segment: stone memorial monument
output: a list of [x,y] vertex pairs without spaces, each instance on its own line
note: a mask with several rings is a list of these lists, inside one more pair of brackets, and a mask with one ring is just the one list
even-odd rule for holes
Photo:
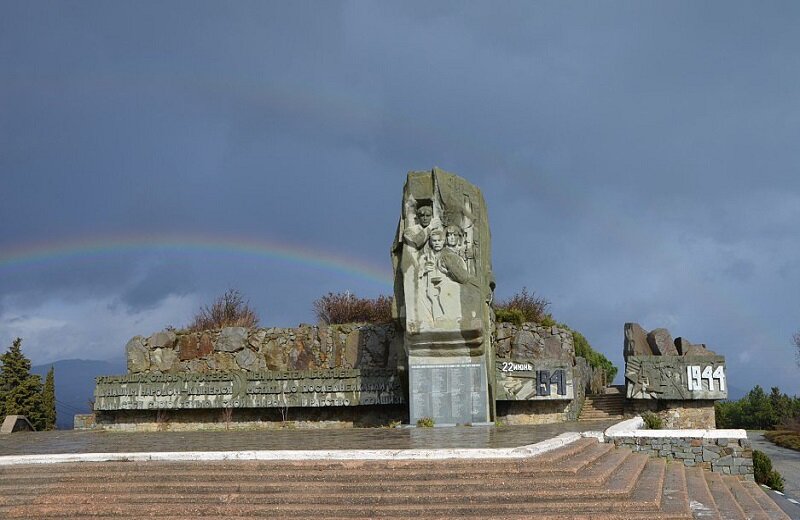
[[683,338],[674,339],[666,328],[658,328],[648,332],[636,323],[626,323],[624,327],[624,346],[626,394],[633,412],[651,411],[660,414],[667,428],[715,428],[714,400],[726,399],[728,395],[725,358],[706,348],[705,344],[694,344]]
[[402,210],[392,249],[392,257],[395,274],[394,314],[401,324],[404,332],[404,349],[407,356],[410,424],[429,417],[436,424],[472,424],[492,421],[494,417],[494,356],[492,350],[493,317],[490,306],[494,288],[490,250],[490,234],[485,202],[479,189],[458,176],[435,168],[431,171],[409,172],[403,193]]
[[707,349],[704,344],[693,344],[681,337],[674,340],[667,329],[661,328],[648,332],[636,323],[626,323],[624,345],[626,392],[628,399],[704,400],[727,399],[727,389],[724,358]]
[[572,332],[552,325],[502,323],[495,327],[492,303],[494,287],[487,208],[480,190],[461,177],[436,169],[409,173],[404,187],[400,218],[391,251],[394,274],[393,322],[305,325],[294,328],[260,328],[226,327],[210,330],[166,330],[132,338],[125,347],[128,364],[127,374],[102,376],[96,378],[94,416],[78,422],[106,429],[201,429],[228,426],[231,420],[243,428],[309,424],[338,426],[385,425],[429,419],[436,425],[477,424],[498,421],[515,425],[575,420],[582,404],[587,379],[584,360],[575,356]]

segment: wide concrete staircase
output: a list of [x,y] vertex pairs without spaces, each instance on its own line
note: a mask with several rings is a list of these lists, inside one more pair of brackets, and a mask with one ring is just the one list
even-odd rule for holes
[[584,439],[532,458],[508,460],[386,461],[222,462],[130,462],[29,465],[0,468],[0,518],[171,518],[304,518],[337,519],[375,518],[616,519],[789,519],[757,485],[635,453],[590,439]]
[[625,400],[625,396],[617,387],[609,387],[604,394],[587,395],[584,402],[579,419],[581,421],[623,419]]

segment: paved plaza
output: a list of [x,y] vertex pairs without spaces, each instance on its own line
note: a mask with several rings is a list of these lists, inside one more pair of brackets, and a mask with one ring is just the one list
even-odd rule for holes
[[603,431],[617,421],[593,421],[523,426],[485,426],[433,428],[294,429],[272,430],[188,432],[141,432],[131,433],[100,431],[56,431],[13,434],[0,437],[0,456],[34,454],[197,451],[291,450],[379,449],[509,448],[537,443],[566,432]]

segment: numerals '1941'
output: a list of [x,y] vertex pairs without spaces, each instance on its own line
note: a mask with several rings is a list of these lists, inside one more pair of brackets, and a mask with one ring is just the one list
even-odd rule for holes
[[720,392],[725,392],[725,379],[724,366],[720,365],[715,370],[713,366],[704,366],[701,371],[701,366],[693,365],[687,366],[688,386],[689,391],[704,390],[703,385],[703,380],[707,381],[707,390],[711,391],[715,391],[714,380],[718,380],[718,388]]

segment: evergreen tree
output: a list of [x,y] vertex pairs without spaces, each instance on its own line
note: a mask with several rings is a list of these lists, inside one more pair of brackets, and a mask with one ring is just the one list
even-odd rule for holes
[[22,339],[16,338],[7,352],[0,356],[0,404],[2,408],[3,415],[25,415],[37,430],[45,429],[45,417],[42,404],[42,389],[41,378],[37,375],[30,375],[31,363],[24,355],[21,350]]
[[55,429],[56,417],[56,403],[55,392],[54,367],[51,366],[46,376],[42,397],[43,405],[43,413],[45,417],[45,430],[51,430]]

